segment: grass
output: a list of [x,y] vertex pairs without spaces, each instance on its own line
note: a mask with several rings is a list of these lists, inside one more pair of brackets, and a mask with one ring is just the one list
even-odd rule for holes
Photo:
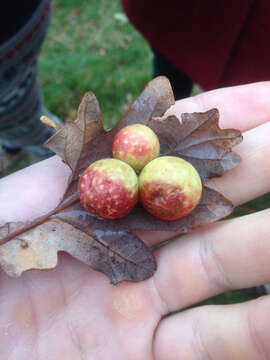
[[49,33],[40,60],[40,72],[46,101],[51,110],[59,115],[63,119],[75,117],[78,105],[85,91],[91,90],[95,93],[100,103],[106,126],[111,127],[118,120],[120,116],[133,99],[137,97],[151,77],[151,55],[148,46],[139,34],[134,31],[122,11],[118,1],[103,0],[96,2],[85,0],[79,2],[59,0],[54,2],[54,14]]
[[[99,100],[106,126],[110,127],[117,122],[121,115],[140,93],[146,84],[151,78],[152,68],[151,64],[152,54],[146,42],[132,27],[123,13],[119,1],[103,0],[96,1],[82,0],[55,0],[51,25],[39,59],[39,68],[46,106],[53,112],[63,119],[75,119],[78,106],[84,93],[89,90],[93,91]],[[236,209],[231,217],[244,215],[268,207],[270,200],[269,194]],[[218,296],[204,303],[226,304],[244,301],[253,297],[242,291],[235,291]],[[32,159],[27,158],[11,171],[17,170],[30,164]],[[196,86],[194,92],[201,91]]]

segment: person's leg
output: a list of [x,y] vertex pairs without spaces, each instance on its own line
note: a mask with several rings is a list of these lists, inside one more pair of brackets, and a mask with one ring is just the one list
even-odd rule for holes
[[175,98],[177,100],[190,96],[192,89],[193,85],[193,81],[184,73],[179,70],[175,65],[171,63],[169,59],[159,52],[154,48],[152,48],[154,57],[153,60],[153,77],[161,75],[165,76],[169,79],[173,89]]
[[[4,1],[0,12],[2,17],[1,30],[0,57],[0,136],[4,149],[10,153],[15,152],[22,148],[30,152],[34,155],[40,158],[45,158],[54,154],[42,145],[47,138],[51,136],[51,131],[45,125],[40,122],[40,116],[46,112],[43,106],[43,101],[38,77],[37,64],[37,60],[40,50],[42,44],[46,34],[50,17],[51,0],[29,0],[26,2],[15,0]],[[5,15],[2,10],[6,10]]]
[[31,17],[41,2],[43,0],[29,0],[25,1],[17,0],[1,0],[0,3],[0,46],[4,43],[17,33],[28,21]]

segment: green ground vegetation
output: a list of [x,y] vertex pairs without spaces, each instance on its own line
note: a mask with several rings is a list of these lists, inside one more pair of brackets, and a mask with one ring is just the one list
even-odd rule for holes
[[141,36],[132,28],[122,10],[118,1],[102,0],[97,1],[55,0],[52,21],[40,61],[40,69],[45,98],[48,107],[62,118],[74,118],[79,102],[86,91],[91,90],[95,93],[100,103],[106,126],[111,127],[118,119],[135,97],[137,97],[145,85],[151,79],[151,53],[148,46]]

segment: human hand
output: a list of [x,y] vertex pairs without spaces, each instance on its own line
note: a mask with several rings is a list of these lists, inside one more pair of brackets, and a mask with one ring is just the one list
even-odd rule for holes
[[[259,285],[270,281],[270,244],[269,240],[270,224],[270,211],[265,211],[206,226],[173,241],[155,252],[158,268],[154,276],[147,280],[139,283],[124,282],[116,286],[110,285],[107,277],[65,254],[59,254],[59,265],[52,271],[28,271],[15,280],[0,272],[0,359],[7,360],[75,360],[79,359],[110,360],[171,360],[182,359],[255,360],[270,358],[270,296],[242,304],[221,306],[200,306],[163,318],[170,312],[188,307],[210,297],[230,290]],[[241,164],[218,179],[212,180],[208,183],[238,205],[269,191],[270,165],[270,82],[217,90],[179,101],[168,112],[178,115],[183,112],[205,111],[216,106],[221,114],[221,127],[236,128],[244,132],[244,141],[235,149],[244,159]],[[56,206],[64,190],[70,170],[55,156],[0,180],[0,222],[30,220],[47,212]],[[169,238],[172,233],[137,232],[149,246]]]

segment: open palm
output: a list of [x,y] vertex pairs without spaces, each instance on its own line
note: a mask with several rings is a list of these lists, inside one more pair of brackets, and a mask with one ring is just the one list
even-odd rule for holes
[[[30,271],[15,280],[0,272],[0,359],[7,360],[80,360],[153,360],[238,359],[270,359],[270,296],[243,304],[222,306],[201,306],[166,317],[169,312],[185,308],[202,300],[228,290],[263,284],[270,281],[270,243],[269,239],[270,225],[270,212],[268,210],[236,219],[224,221],[202,228],[175,240],[156,251],[158,270],[152,278],[139,283],[124,282],[117,286],[110,285],[108,278],[65,254],[60,254],[56,269],[49,271]],[[270,82],[261,83],[217,90],[178,102],[169,112],[178,115],[183,112],[205,111],[213,107],[219,108],[221,115],[221,127],[233,127],[245,131],[244,142],[235,149],[244,159],[239,166],[218,179],[208,183],[238,205],[269,191],[270,165]],[[54,157],[0,180],[0,222],[28,220],[46,213],[56,205],[64,190],[69,171],[58,158]],[[149,246],[173,236],[166,233],[137,232]]]

